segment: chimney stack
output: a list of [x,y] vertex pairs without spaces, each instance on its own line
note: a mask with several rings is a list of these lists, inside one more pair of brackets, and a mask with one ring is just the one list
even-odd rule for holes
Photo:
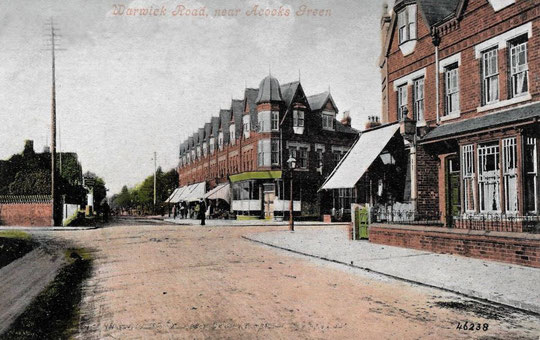
[[378,116],[368,116],[368,122],[366,122],[365,127],[366,130],[371,129],[375,127],[382,125]]
[[344,126],[352,127],[351,126],[351,122],[350,111],[344,111],[343,116],[340,121]]

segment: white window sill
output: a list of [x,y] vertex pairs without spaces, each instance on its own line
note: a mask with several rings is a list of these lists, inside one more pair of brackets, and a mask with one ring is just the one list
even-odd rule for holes
[[532,97],[530,93],[526,93],[528,94],[520,95],[520,96],[505,100],[497,102],[483,106],[477,108],[477,112],[484,112],[490,110],[499,108],[527,101],[532,99]]
[[421,120],[423,121],[418,121],[417,123],[417,127],[425,127],[427,125],[425,120]]
[[460,112],[455,112],[457,113],[448,114],[450,115],[443,116],[439,119],[442,121],[446,121],[456,119],[460,117]]

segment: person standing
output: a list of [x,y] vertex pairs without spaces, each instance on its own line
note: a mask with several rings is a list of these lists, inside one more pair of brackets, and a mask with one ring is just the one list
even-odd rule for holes
[[205,225],[206,211],[206,205],[204,200],[202,199],[200,199],[199,206],[199,216],[201,220],[201,225]]

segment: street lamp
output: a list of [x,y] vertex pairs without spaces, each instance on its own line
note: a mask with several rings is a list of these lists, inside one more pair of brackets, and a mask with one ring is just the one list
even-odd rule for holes
[[290,171],[290,192],[289,213],[289,229],[290,231],[294,231],[293,209],[293,172],[296,166],[296,159],[292,157],[290,157],[287,161]]

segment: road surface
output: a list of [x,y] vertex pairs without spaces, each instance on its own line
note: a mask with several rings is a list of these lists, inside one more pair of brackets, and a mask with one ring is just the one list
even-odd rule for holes
[[[83,231],[41,232],[39,237],[53,237],[91,250],[95,260],[92,278],[85,284],[78,339],[341,339],[448,339],[465,338],[492,339],[538,339],[540,324],[539,317],[463,298],[453,294],[386,278],[348,267],[308,258],[264,246],[242,238],[246,234],[260,231],[285,229],[281,227],[212,227],[168,225],[156,221],[125,220],[104,228]],[[468,330],[462,329],[466,321]],[[469,330],[472,321],[475,329]]]

